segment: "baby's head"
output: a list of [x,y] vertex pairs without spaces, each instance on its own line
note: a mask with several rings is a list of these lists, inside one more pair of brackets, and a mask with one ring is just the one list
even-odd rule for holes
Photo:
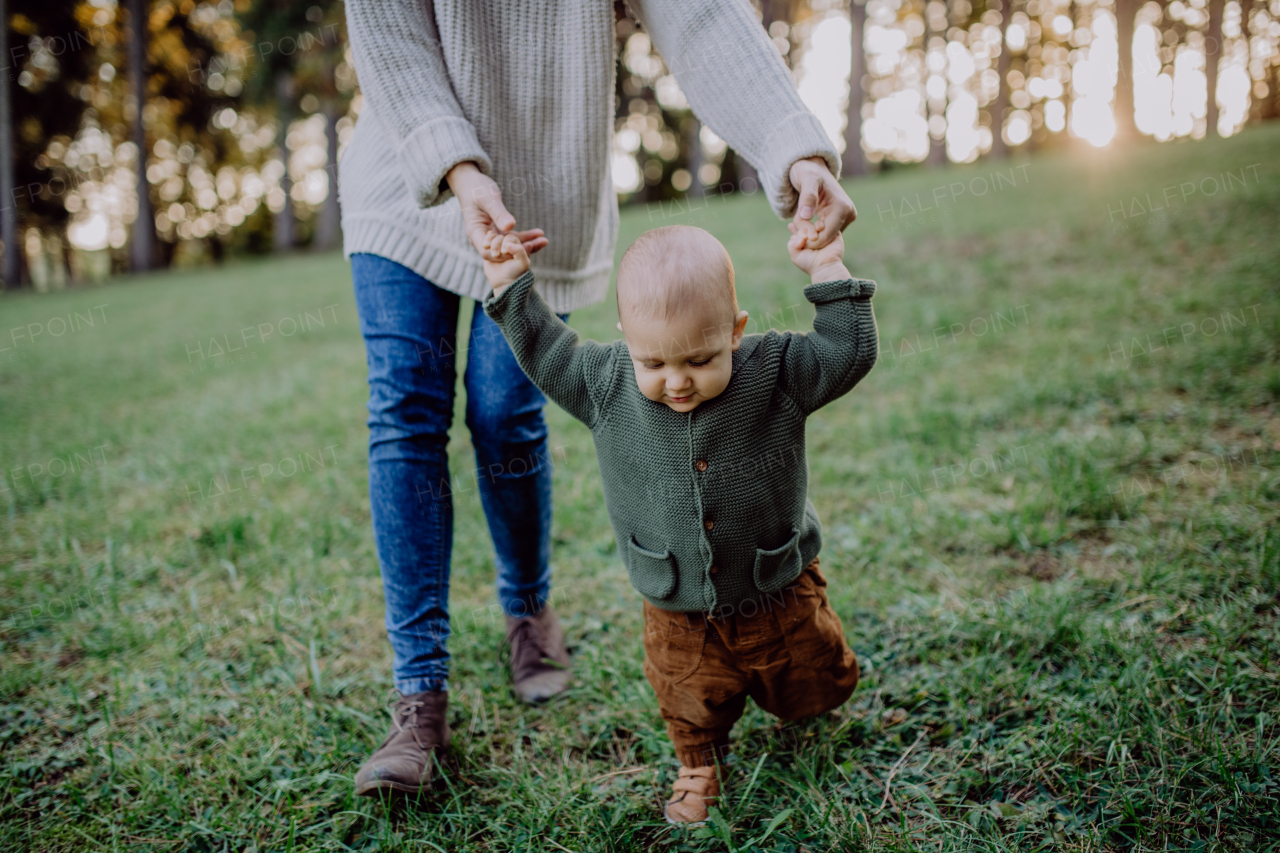
[[721,243],[705,230],[687,225],[664,226],[644,233],[628,248],[619,264],[617,276],[619,326],[626,340],[639,388],[648,399],[663,403],[678,412],[688,412],[723,392],[731,376],[733,351],[739,349],[748,315],[737,308],[733,264]]

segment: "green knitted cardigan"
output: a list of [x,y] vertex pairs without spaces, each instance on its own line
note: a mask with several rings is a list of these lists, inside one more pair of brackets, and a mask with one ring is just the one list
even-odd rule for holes
[[853,279],[810,284],[803,295],[817,307],[812,333],[770,331],[746,336],[733,355],[730,383],[720,395],[683,414],[645,397],[639,390],[625,341],[580,343],[575,331],[558,318],[535,289],[533,272],[527,272],[499,294],[489,293],[482,308],[501,328],[524,371],[543,392],[591,430],[602,477],[605,502],[632,585],[653,605],[669,611],[751,612],[766,605],[765,597],[789,585],[820,551],[822,526],[807,493],[806,416],[852,389],[872,368],[878,353],[878,334],[871,303],[875,282]]

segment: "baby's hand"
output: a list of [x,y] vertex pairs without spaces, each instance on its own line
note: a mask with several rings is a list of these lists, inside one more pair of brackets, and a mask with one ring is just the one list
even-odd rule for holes
[[803,271],[810,275],[813,282],[832,281],[851,277],[842,262],[844,250],[842,235],[838,235],[829,243],[820,249],[816,249],[809,247],[817,241],[817,231],[813,224],[803,220],[798,227],[794,222],[787,225],[793,236],[788,240],[788,250],[793,263]]
[[526,232],[511,232],[504,235],[492,230],[486,236],[481,249],[484,272],[495,292],[500,292],[515,281],[529,269],[530,263],[522,238]]

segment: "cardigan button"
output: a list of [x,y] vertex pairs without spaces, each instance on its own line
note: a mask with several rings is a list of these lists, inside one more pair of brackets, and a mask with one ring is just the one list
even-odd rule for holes
[[714,520],[708,519],[704,522],[704,526],[707,531],[711,531],[714,527]]
[[708,463],[704,460],[696,460],[695,466],[700,473],[706,471],[708,467]]
[[717,574],[720,568],[716,565],[712,565],[709,570],[709,574],[713,575]]

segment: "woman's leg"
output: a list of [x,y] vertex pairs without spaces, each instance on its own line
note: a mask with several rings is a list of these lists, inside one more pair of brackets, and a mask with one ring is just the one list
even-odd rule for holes
[[449,663],[446,645],[449,632],[448,601],[453,512],[446,450],[454,403],[456,334],[459,297],[438,287],[402,265],[376,255],[357,253],[350,257],[361,330],[365,340],[369,373],[369,479],[372,522],[384,586],[387,631],[394,653],[394,685],[404,694],[445,689]]
[[464,383],[467,391],[466,420],[476,452],[478,489],[495,548],[497,567],[496,589],[503,612],[512,617],[525,617],[540,611],[551,595],[550,538],[552,511],[552,461],[543,409],[547,400],[521,369],[500,330],[478,304],[473,317]]

